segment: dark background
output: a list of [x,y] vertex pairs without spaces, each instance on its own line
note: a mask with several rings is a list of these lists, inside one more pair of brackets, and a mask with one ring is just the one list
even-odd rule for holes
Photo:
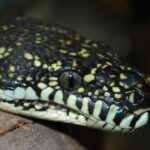
[[[150,11],[148,1],[144,0],[78,0],[0,0],[0,18],[4,17],[13,16],[30,16],[39,18],[48,22],[58,23],[70,27],[88,37],[92,39],[104,41],[110,45],[119,55],[120,59],[127,62],[136,68],[144,72],[150,72]],[[56,123],[56,129],[59,125],[59,130],[66,133],[76,139],[89,150],[150,150],[150,143],[149,141],[150,137],[150,128],[146,127],[140,130],[133,133],[125,134],[114,134],[87,128],[61,124]],[[43,124],[47,124],[48,122],[42,121]],[[55,126],[55,123],[51,123]]]

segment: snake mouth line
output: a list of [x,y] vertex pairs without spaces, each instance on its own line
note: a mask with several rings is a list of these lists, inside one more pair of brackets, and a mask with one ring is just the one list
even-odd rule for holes
[[89,116],[81,112],[71,109],[60,104],[54,103],[56,102],[51,102],[39,100],[35,101],[31,100],[16,100],[9,102],[5,100],[0,100],[0,109],[8,112],[25,116],[30,117],[47,120],[54,121],[69,123],[78,125],[90,127],[97,128],[110,131],[125,132],[131,131],[134,129],[128,129],[122,128],[118,126],[110,124],[104,121],[100,120],[97,119],[92,116]]

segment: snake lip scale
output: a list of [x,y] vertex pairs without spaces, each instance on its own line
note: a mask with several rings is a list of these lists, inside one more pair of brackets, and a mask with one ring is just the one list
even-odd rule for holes
[[48,24],[34,18],[22,18],[18,17],[14,18],[4,19],[0,21],[0,110],[8,111],[15,114],[53,121],[65,122],[104,130],[124,132],[132,131],[149,123],[150,119],[150,75],[142,73],[119,60],[117,55],[107,44],[89,39],[70,29],[57,24]]

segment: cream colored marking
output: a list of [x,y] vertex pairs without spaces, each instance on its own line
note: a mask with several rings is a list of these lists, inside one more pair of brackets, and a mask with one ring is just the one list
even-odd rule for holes
[[21,75],[19,75],[18,77],[17,75],[17,80],[20,81],[23,79]]
[[9,53],[10,52],[14,50],[12,49],[14,48],[10,47],[7,49]]
[[115,105],[111,105],[108,113],[106,118],[106,122],[111,124],[115,125],[115,122],[113,120],[116,114],[119,107],[118,107]]
[[108,67],[108,65],[106,64],[102,66],[102,69],[104,69]]
[[106,97],[110,97],[110,93],[109,92],[105,92],[104,95]]
[[34,108],[38,110],[42,109],[42,105],[37,104],[33,107],[36,107]]
[[127,76],[125,74],[121,73],[120,75],[120,79],[123,80],[127,78]]
[[108,87],[107,86],[103,86],[103,90],[106,91],[108,91]]
[[112,66],[112,63],[108,61],[106,61],[106,64],[110,66]]
[[129,89],[129,86],[125,84],[124,87],[125,89]]
[[101,112],[102,106],[102,102],[103,101],[99,100],[97,102],[96,100],[95,106],[93,112],[93,116],[99,119],[99,116]]
[[97,64],[97,68],[100,68],[102,65],[103,64]]
[[62,66],[57,66],[53,69],[56,71],[62,68],[60,67]]
[[58,60],[57,63],[58,66],[61,66],[62,64],[62,62]]
[[5,100],[10,101],[14,100],[14,94],[12,90],[4,90],[4,94]]
[[60,86],[56,86],[56,87],[53,88],[57,90],[60,89]]
[[34,60],[34,66],[36,67],[40,67],[41,66],[41,62],[38,60]]
[[13,73],[9,73],[8,75],[11,79],[12,77],[13,79],[14,75]]
[[24,55],[26,59],[32,60],[33,59],[33,55],[27,52],[25,52]]
[[126,85],[122,82],[119,82],[120,87],[121,86],[122,86]]
[[118,87],[112,87],[112,91],[116,93],[122,92],[121,91],[119,87]]
[[24,107],[29,107],[30,105],[30,103],[24,103],[24,105],[23,103]]
[[25,97],[25,89],[21,87],[17,87],[14,91],[14,98],[17,99],[24,99]]
[[105,58],[103,57],[105,56],[99,53],[97,53],[97,56],[101,58]]
[[136,121],[135,128],[138,128],[143,126],[147,124],[148,122],[148,120],[149,116],[147,111],[146,113],[142,114],[137,122]]
[[139,84],[141,83],[137,84],[138,89],[139,88],[142,88],[143,86],[143,84]]
[[82,87],[78,89],[78,93],[83,93],[84,92],[84,88]]
[[9,71],[14,72],[15,71],[15,67],[14,66],[10,66],[9,69]]
[[132,114],[127,116],[121,121],[121,122],[119,126],[123,128],[131,128],[130,125],[134,117],[134,115]]
[[27,76],[26,80],[29,81],[33,80],[32,79],[32,77],[28,76]]
[[8,53],[7,51],[5,54],[4,52],[4,57],[6,57],[10,55],[9,51]]
[[143,108],[139,109],[135,111],[134,110],[134,114],[137,114],[138,115],[148,111],[150,111],[150,108],[141,109]]
[[77,56],[77,53],[73,52],[70,52],[69,55],[73,56]]
[[129,96],[129,102],[134,103],[134,93],[131,93]]
[[92,92],[88,92],[88,96],[91,96],[92,94]]
[[72,108],[73,109],[78,110],[78,107],[76,105],[76,96],[74,95],[70,95],[67,100],[67,106]]
[[5,47],[0,47],[0,54],[3,54],[5,51]]
[[46,69],[48,68],[48,65],[47,64],[43,64],[43,68]]
[[66,50],[60,49],[59,51],[62,53],[66,54],[68,52]]
[[96,48],[98,47],[97,43],[93,43],[92,45],[95,49]]
[[75,67],[77,66],[77,63],[76,59],[73,59],[72,66]]
[[20,42],[16,42],[16,44],[17,46],[21,46],[23,44]]
[[40,56],[35,55],[34,58],[37,60],[41,59],[38,57]]
[[115,78],[117,76],[113,74],[112,74],[108,76],[111,78]]
[[115,93],[114,96],[116,99],[120,99],[122,96],[123,95],[119,94]]
[[82,104],[81,111],[85,113],[85,114],[89,114],[88,102],[89,103],[90,102],[90,98],[86,97],[84,97],[82,101]]
[[32,100],[38,100],[39,98],[36,94],[36,92],[31,88],[33,87],[28,87],[25,92],[25,99]]
[[63,94],[62,90],[58,90],[55,94],[54,98],[54,102],[61,104],[64,104],[63,99]]
[[49,77],[49,80],[55,81],[59,79],[56,77]]
[[41,94],[41,98],[39,99],[49,101],[49,95],[55,90],[53,88],[49,87],[45,89],[43,90],[42,90]]
[[88,74],[84,76],[84,81],[88,83],[94,80],[95,80],[95,76],[92,74]]
[[128,70],[131,70],[131,67],[127,67]]
[[111,87],[115,85],[115,82],[112,82],[108,85]]
[[85,53],[81,55],[82,57],[86,58],[90,56],[90,53]]
[[41,44],[41,41],[35,41],[36,44]]
[[50,81],[49,84],[49,86],[54,86],[58,85],[58,82],[56,81]]
[[95,90],[94,95],[98,95],[97,96],[101,93],[100,92],[99,90]]
[[1,26],[3,30],[8,30],[9,29],[8,26],[4,25],[2,26]]
[[82,54],[87,53],[87,49],[83,48],[82,48],[79,53],[80,54]]
[[97,68],[93,68],[91,71],[91,74],[96,74]]
[[54,63],[51,65],[53,69],[54,68],[58,66],[56,65],[58,64]]
[[42,89],[46,88],[47,86],[45,83],[41,82],[39,82],[38,85],[39,88]]

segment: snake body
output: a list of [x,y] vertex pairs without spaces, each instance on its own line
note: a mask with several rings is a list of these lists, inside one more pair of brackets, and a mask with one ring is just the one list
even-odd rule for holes
[[150,78],[141,73],[120,61],[117,56],[105,43],[101,42],[93,41],[68,28],[59,25],[51,24],[47,24],[37,19],[31,18],[10,18],[12,19],[3,20],[0,24],[0,109],[6,111],[21,115],[48,120],[57,121],[75,124],[112,131],[131,131],[144,125],[149,122],[149,113],[150,109],[149,96],[149,86]]

